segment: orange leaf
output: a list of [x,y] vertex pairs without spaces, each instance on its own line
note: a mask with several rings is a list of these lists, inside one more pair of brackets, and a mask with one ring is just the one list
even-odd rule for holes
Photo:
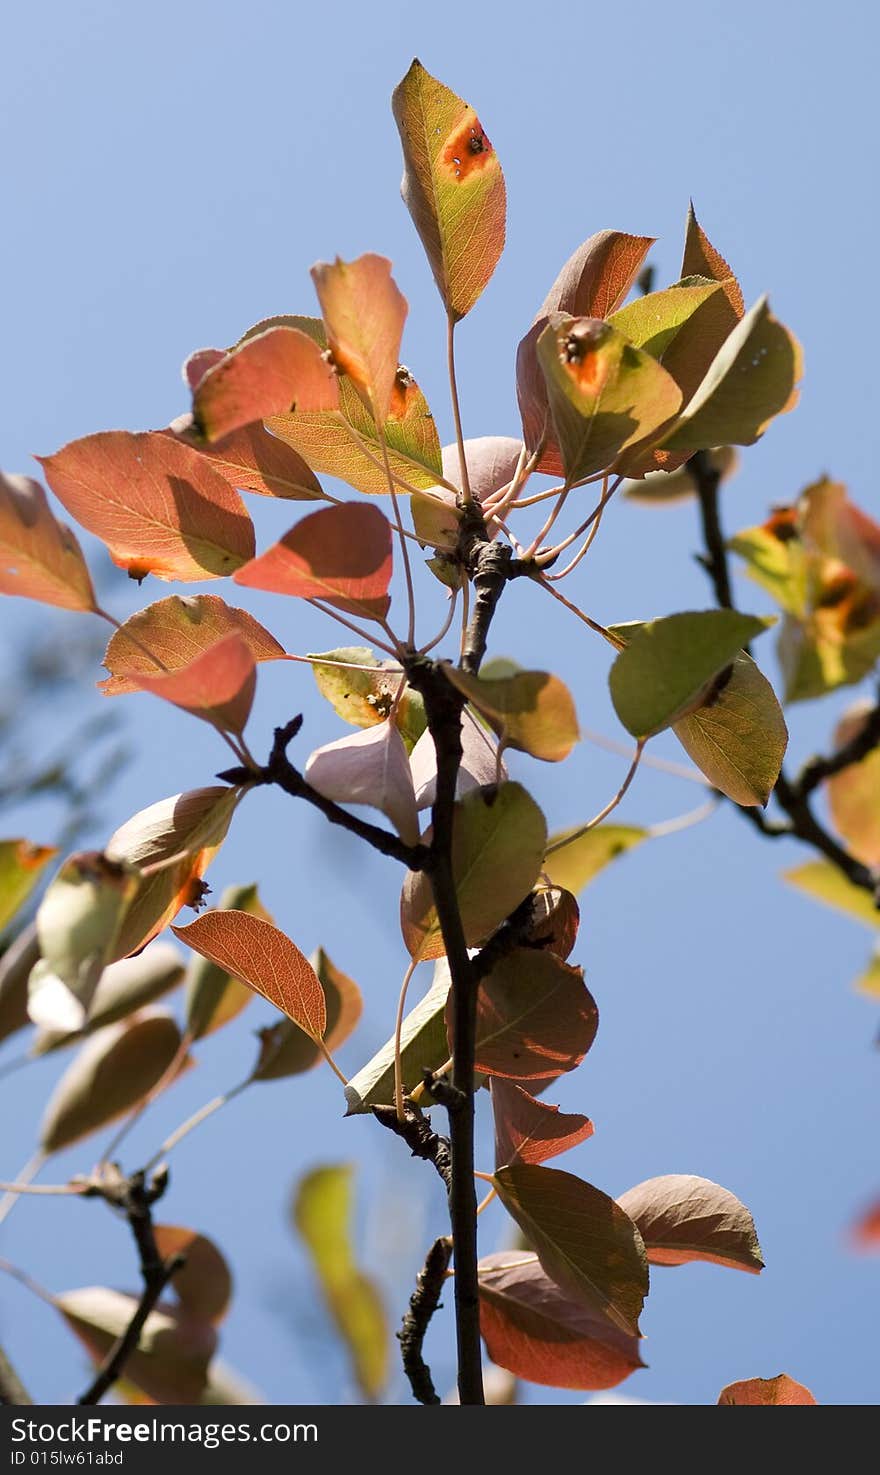
[[95,597],[89,572],[77,540],[71,529],[54,518],[42,487],[29,477],[0,475],[0,592],[33,599],[63,608],[86,611],[95,610]]
[[184,927],[173,927],[174,934],[184,943],[269,1000],[313,1039],[322,1040],[326,1027],[326,1001],[318,977],[306,958],[289,938],[275,926],[251,914],[233,910],[210,912]]
[[326,362],[317,344],[297,328],[276,326],[247,339],[203,375],[194,393],[193,412],[196,425],[208,441],[213,442],[244,426],[272,415],[291,413],[296,409],[306,413],[334,410],[338,407],[338,389],[332,368]]
[[180,417],[162,432],[196,449],[231,486],[264,496],[288,500],[324,500],[324,494],[315,474],[297,451],[266,430],[261,422],[257,421],[239,428],[207,447],[194,429],[193,417],[188,414]]
[[561,1113],[559,1107],[538,1101],[520,1086],[513,1082],[496,1077],[489,1082],[495,1122],[496,1168],[516,1162],[539,1164],[558,1155],[590,1137],[595,1129],[589,1119],[579,1114]]
[[200,653],[189,664],[174,671],[153,675],[141,674],[133,679],[138,689],[152,693],[225,731],[241,735],[249,717],[255,692],[256,672],[254,657],[246,642],[233,632]]
[[169,1225],[154,1225],[155,1243],[162,1259],[167,1261],[172,1255],[185,1254],[185,1264],[174,1275],[171,1286],[185,1315],[205,1319],[216,1324],[224,1315],[232,1294],[232,1278],[224,1256],[210,1239],[189,1228]]
[[367,403],[378,424],[382,425],[387,417],[396,385],[402,332],[407,313],[407,303],[391,276],[391,263],[380,255],[367,254],[347,264],[338,258],[334,264],[320,263],[311,270],[326,328],[329,347],[337,370],[349,376]]
[[816,1405],[817,1401],[808,1389],[784,1374],[768,1379],[757,1378],[731,1383],[722,1390],[718,1400],[719,1405],[777,1406]]
[[[519,948],[504,957],[480,984],[477,1000],[476,1049],[476,1070],[485,1074],[521,1080],[544,1080],[575,1068],[591,1048],[598,1026],[598,1011],[584,982],[582,969],[570,967],[548,952]],[[446,1019],[450,1027],[453,1004],[451,994]]]
[[853,1245],[860,1250],[880,1250],[880,1199],[862,1213],[852,1228],[851,1237]]
[[40,458],[53,491],[79,523],[104,541],[114,562],[139,581],[150,572],[164,580],[192,581],[227,575],[254,555],[254,530],[241,498],[198,452],[160,432],[132,433],[117,430],[75,440],[51,457]]
[[217,595],[181,596],[173,595],[133,614],[112,636],[102,662],[111,675],[98,686],[108,697],[141,690],[140,677],[158,675],[179,670],[230,634],[239,635],[256,662],[284,658],[284,649],[267,630],[246,611],[230,606]]
[[367,618],[383,620],[391,603],[387,593],[392,573],[392,538],[390,522],[378,508],[365,503],[345,503],[313,513],[294,526],[279,542],[234,574],[236,584],[309,599],[322,599],[343,610]]
[[712,244],[698,223],[692,201],[688,213],[685,243],[681,274],[682,278],[695,275],[708,278],[720,283],[738,319],[744,316],[744,300],[741,288],[728,263]]

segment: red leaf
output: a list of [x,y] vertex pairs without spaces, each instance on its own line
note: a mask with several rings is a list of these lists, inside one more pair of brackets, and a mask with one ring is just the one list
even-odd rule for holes
[[752,1216],[746,1207],[730,1192],[712,1181],[697,1176],[673,1174],[646,1180],[619,1197],[618,1203],[636,1224],[644,1241],[649,1261],[656,1265],[675,1266],[694,1261],[703,1261],[759,1274],[764,1266]]
[[[520,948],[507,955],[480,984],[477,1002],[476,1068],[480,1073],[520,1080],[545,1079],[576,1068],[591,1047],[598,1027],[598,1009],[585,985],[582,970],[568,966],[552,954]],[[447,1006],[447,1023],[451,1033],[452,1002]]]
[[97,434],[72,442],[52,456],[40,460],[53,491],[79,523],[104,541],[115,563],[139,580],[151,573],[164,580],[200,580],[227,575],[254,555],[253,526],[240,497],[198,452],[160,432],[133,433],[118,431]]
[[391,262],[379,255],[367,254],[352,262],[319,263],[311,271],[326,328],[329,347],[337,370],[349,376],[366,402],[378,424],[384,424],[396,385],[402,333],[408,305],[391,277]]
[[192,415],[182,415],[162,432],[196,449],[231,486],[265,496],[288,500],[325,500],[321,486],[313,472],[298,452],[265,429],[261,422],[256,421],[230,433],[207,447],[195,429]]
[[246,611],[229,605],[215,594],[184,597],[172,595],[133,614],[112,636],[102,662],[111,675],[98,685],[105,695],[112,696],[141,690],[140,677],[178,671],[230,634],[239,635],[257,662],[284,658],[284,649],[267,630]]
[[130,678],[136,688],[156,695],[223,730],[241,735],[250,715],[256,685],[256,670],[254,657],[247,643],[237,634],[231,633],[199,654],[188,664],[176,670],[156,675],[139,674]]
[[719,1405],[777,1406],[816,1405],[817,1401],[808,1389],[783,1373],[771,1379],[757,1378],[731,1383],[722,1390],[718,1400]]
[[855,1247],[860,1250],[880,1250],[880,1201],[877,1201],[861,1214],[852,1230],[852,1241]]
[[509,1251],[493,1254],[480,1261],[480,1325],[489,1356],[496,1364],[533,1383],[577,1390],[598,1390],[614,1387],[643,1364],[639,1353],[640,1337],[611,1324],[599,1311],[573,1298],[550,1279],[533,1253]]
[[210,911],[187,926],[171,928],[181,941],[269,1000],[313,1039],[322,1040],[326,1026],[326,1006],[324,993],[316,974],[306,958],[289,938],[272,924],[245,911]]
[[0,473],[0,592],[33,599],[67,609],[90,611],[95,609],[95,597],[89,572],[76,537],[70,528],[53,517],[44,490],[35,480],[21,476],[7,476]]
[[246,586],[309,599],[322,599],[343,610],[367,618],[383,620],[391,603],[387,593],[392,573],[392,536],[390,523],[379,509],[367,503],[345,503],[313,513],[294,526],[278,543],[236,573],[234,582]]
[[174,1275],[171,1286],[185,1315],[207,1320],[215,1324],[225,1315],[232,1293],[232,1278],[224,1257],[213,1241],[193,1230],[182,1226],[154,1225],[155,1242],[161,1258],[167,1261],[173,1254],[185,1255],[185,1263]]
[[738,319],[744,316],[744,300],[741,288],[729,265],[708,239],[698,222],[691,202],[689,208],[681,273],[682,278],[695,275],[705,277],[720,283]]
[[579,1114],[565,1114],[556,1106],[540,1102],[515,1083],[496,1077],[490,1083],[495,1125],[495,1152],[496,1168],[516,1162],[539,1164],[562,1153],[590,1137],[594,1129],[591,1120]]
[[276,326],[247,339],[203,375],[194,393],[193,412],[196,424],[208,441],[213,442],[252,422],[298,410],[306,413],[334,410],[338,407],[338,389],[334,373],[314,341],[295,327]]

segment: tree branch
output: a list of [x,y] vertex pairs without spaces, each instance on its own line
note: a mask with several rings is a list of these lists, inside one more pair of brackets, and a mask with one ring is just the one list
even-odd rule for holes
[[409,1306],[397,1335],[401,1345],[403,1365],[415,1399],[423,1405],[439,1405],[441,1401],[435,1390],[430,1370],[422,1355],[423,1342],[431,1319],[438,1308],[453,1247],[451,1237],[441,1237],[434,1242],[417,1277],[416,1288],[410,1298]]
[[448,1192],[451,1188],[452,1170],[449,1140],[433,1131],[430,1122],[417,1104],[407,1099],[404,1104],[405,1112],[403,1120],[399,1118],[395,1107],[391,1105],[376,1105],[372,1107],[373,1114],[381,1124],[402,1138],[411,1149],[412,1156],[432,1163],[443,1182]]
[[880,692],[878,698],[860,730],[833,754],[827,757],[818,755],[809,760],[802,768],[793,786],[800,797],[806,797],[817,787],[830,778],[861,761],[880,745]]
[[77,1401],[79,1405],[96,1405],[122,1374],[129,1358],[137,1348],[144,1325],[169,1281],[186,1260],[184,1255],[177,1253],[164,1262],[156,1244],[152,1218],[152,1206],[164,1192],[167,1185],[167,1174],[156,1174],[148,1186],[142,1171],[126,1178],[110,1170],[96,1190],[110,1203],[125,1212],[138,1252],[143,1288],[139,1303],[127,1327],[106,1354],[92,1382]]
[[329,821],[349,831],[381,853],[399,861],[414,871],[425,869],[429,856],[428,848],[422,844],[408,845],[397,836],[354,815],[313,788],[287,757],[287,748],[302,726],[302,715],[275,729],[274,740],[268,763],[255,771],[244,767],[227,770],[217,775],[222,781],[237,785],[249,784],[256,786],[275,784],[292,797],[303,799],[322,812]]
[[699,451],[687,462],[696,483],[701,515],[703,538],[706,551],[704,555],[698,555],[698,560],[710,575],[719,608],[734,608],[726,547],[720,520],[718,493],[721,477],[720,470],[711,464],[707,451]]

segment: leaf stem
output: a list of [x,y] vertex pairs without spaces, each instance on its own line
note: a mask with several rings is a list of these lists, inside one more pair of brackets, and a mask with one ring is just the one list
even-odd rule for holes
[[460,500],[464,506],[473,501],[470,483],[463,434],[455,362],[455,330],[456,322],[452,314],[447,314],[447,363],[449,383],[456,439],[458,449],[461,485]]
[[401,1050],[401,1037],[407,996],[409,985],[418,963],[418,959],[412,959],[406,970],[401,986],[397,1008],[394,1038],[394,1102],[399,1122],[405,1119]]

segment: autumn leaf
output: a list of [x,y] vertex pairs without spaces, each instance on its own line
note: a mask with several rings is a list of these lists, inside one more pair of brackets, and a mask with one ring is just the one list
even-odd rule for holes
[[673,724],[673,731],[685,750],[714,787],[736,803],[745,806],[766,806],[778,778],[788,742],[788,732],[783,713],[772,687],[750,656],[742,650],[734,658],[727,678],[705,703]]
[[381,660],[369,646],[340,648],[308,655],[318,689],[344,721],[362,729],[378,725],[390,717],[400,732],[408,751],[412,750],[427,728],[423,698],[406,684],[400,693],[401,669],[397,662]]
[[[357,984],[335,965],[323,949],[319,947],[309,959],[323,991],[326,1005],[325,1044],[332,1054],[350,1037],[359,1022],[363,1009],[363,999]],[[260,1056],[252,1077],[254,1081],[274,1080],[309,1071],[324,1058],[320,1047],[288,1018],[260,1031]]]
[[744,300],[740,286],[729,265],[713,245],[698,222],[692,201],[690,202],[686,227],[686,234],[681,272],[682,277],[697,275],[709,278],[721,284],[737,319],[741,319],[744,314]]
[[401,192],[423,244],[444,304],[453,321],[464,317],[478,299],[492,275],[503,248],[505,236],[506,190],[498,158],[474,110],[425,70],[416,59],[393,94],[392,107],[403,147],[404,173]]
[[[482,1073],[517,1079],[542,1080],[576,1068],[591,1047],[598,1027],[598,1010],[584,982],[583,970],[570,967],[549,952],[519,947],[503,957],[480,983],[477,999],[476,1044],[476,1069]],[[447,1010],[447,1027],[451,1042],[453,1003],[451,997]]]
[[105,695],[114,696],[142,689],[138,678],[181,670],[229,635],[235,634],[244,642],[256,662],[284,658],[284,647],[247,611],[230,606],[216,595],[179,596],[173,595],[132,614],[110,638],[102,663],[111,675],[98,685]]
[[832,861],[822,859],[808,862],[783,873],[783,880],[826,905],[854,917],[869,927],[880,928],[880,911],[870,891],[851,882]]
[[[858,762],[847,766],[827,781],[828,802],[834,826],[854,856],[868,866],[880,865],[880,747],[874,747]],[[835,729],[833,747],[836,752],[851,742],[862,732],[874,709],[874,703],[866,699],[847,710]]]
[[67,609],[91,612],[96,610],[96,600],[89,571],[78,542],[72,530],[54,517],[43,489],[37,482],[27,477],[0,473],[0,592],[28,598]]
[[[144,1395],[146,1401],[163,1405],[195,1406],[199,1403],[208,1386],[210,1361],[216,1348],[217,1334],[212,1324],[204,1318],[194,1318],[177,1308],[163,1305],[149,1312],[135,1349],[125,1364],[126,1382]],[[68,1291],[54,1298],[54,1303],[95,1364],[99,1365],[128,1329],[138,1308],[138,1297],[104,1287],[93,1286]]]
[[251,423],[300,409],[304,413],[332,411],[338,407],[339,395],[333,371],[312,339],[296,327],[275,326],[247,338],[207,372],[199,382],[193,397],[193,412],[195,424],[210,444]]
[[113,561],[138,581],[150,573],[163,580],[202,580],[230,574],[254,555],[254,530],[241,498],[196,450],[159,432],[136,433],[118,431],[95,434],[72,442],[52,456],[40,459],[52,490],[78,522],[106,543]]
[[583,1115],[560,1112],[560,1108],[537,1100],[515,1082],[496,1077],[490,1081],[495,1128],[495,1161],[498,1168],[517,1162],[540,1164],[589,1138],[593,1132],[593,1124]]
[[500,1251],[479,1261],[480,1327],[491,1361],[530,1382],[559,1388],[596,1390],[614,1387],[642,1364],[639,1335],[619,1329],[600,1311],[572,1297],[547,1274],[534,1252]]
[[765,1267],[751,1214],[732,1193],[707,1179],[688,1175],[672,1174],[646,1180],[619,1197],[617,1201],[639,1228],[650,1263],[669,1266],[696,1261],[705,1261],[757,1274]]
[[24,839],[0,840],[0,933],[5,928],[27,899],[39,881],[48,863],[58,852],[56,847],[36,844]]
[[775,1406],[814,1405],[818,1402],[808,1389],[784,1374],[768,1379],[755,1378],[729,1384],[722,1391],[718,1400],[719,1405]]
[[179,940],[267,999],[314,1040],[322,1040],[326,1026],[326,1007],[324,994],[313,968],[292,941],[274,925],[244,911],[210,911],[187,926],[171,928]]
[[377,808],[388,817],[405,843],[416,844],[419,838],[419,822],[412,774],[404,742],[395,724],[387,719],[383,723],[339,739],[316,750],[309,756],[304,777],[319,794],[340,804],[368,805]]
[[323,599],[335,607],[364,618],[383,620],[390,606],[389,587],[392,571],[392,528],[383,513],[368,503],[344,503],[309,515],[288,532],[277,544],[236,572],[236,584],[309,599]]
[[518,749],[544,761],[557,762],[567,757],[579,738],[576,712],[570,691],[560,679],[545,671],[519,671],[508,677],[494,679],[471,674],[445,663],[442,670],[448,679],[488,720],[504,746]]
[[256,687],[256,665],[250,646],[236,633],[230,633],[204,650],[187,664],[172,671],[155,674],[142,673],[129,678],[136,688],[159,697],[224,731],[241,736],[249,718]]
[[408,305],[391,277],[391,263],[381,256],[367,254],[351,262],[320,263],[311,270],[326,329],[328,346],[337,372],[347,375],[364,398],[378,426],[384,426],[396,387],[402,333]]
[[[241,983],[226,970],[202,955],[192,956],[186,979],[185,1024],[187,1033],[194,1041],[214,1032],[238,1016],[254,997],[254,991]],[[218,906],[219,911],[244,911],[257,916],[268,922],[273,920],[261,903],[256,884],[242,886],[229,886],[221,895]]]
[[262,496],[286,500],[329,500],[313,472],[299,453],[268,432],[260,421],[245,425],[207,446],[197,430],[192,415],[183,415],[176,420],[163,432],[195,448],[230,485]]
[[575,826],[550,836],[545,857],[544,872],[553,883],[577,894],[601,871],[613,861],[650,837],[650,832],[642,827],[607,824],[587,827]]
[[185,1263],[175,1272],[171,1286],[182,1311],[188,1316],[216,1323],[225,1316],[232,1294],[232,1277],[224,1257],[212,1240],[194,1230],[181,1226],[158,1224],[154,1226],[155,1243],[161,1257],[166,1262],[173,1256],[182,1255]]

